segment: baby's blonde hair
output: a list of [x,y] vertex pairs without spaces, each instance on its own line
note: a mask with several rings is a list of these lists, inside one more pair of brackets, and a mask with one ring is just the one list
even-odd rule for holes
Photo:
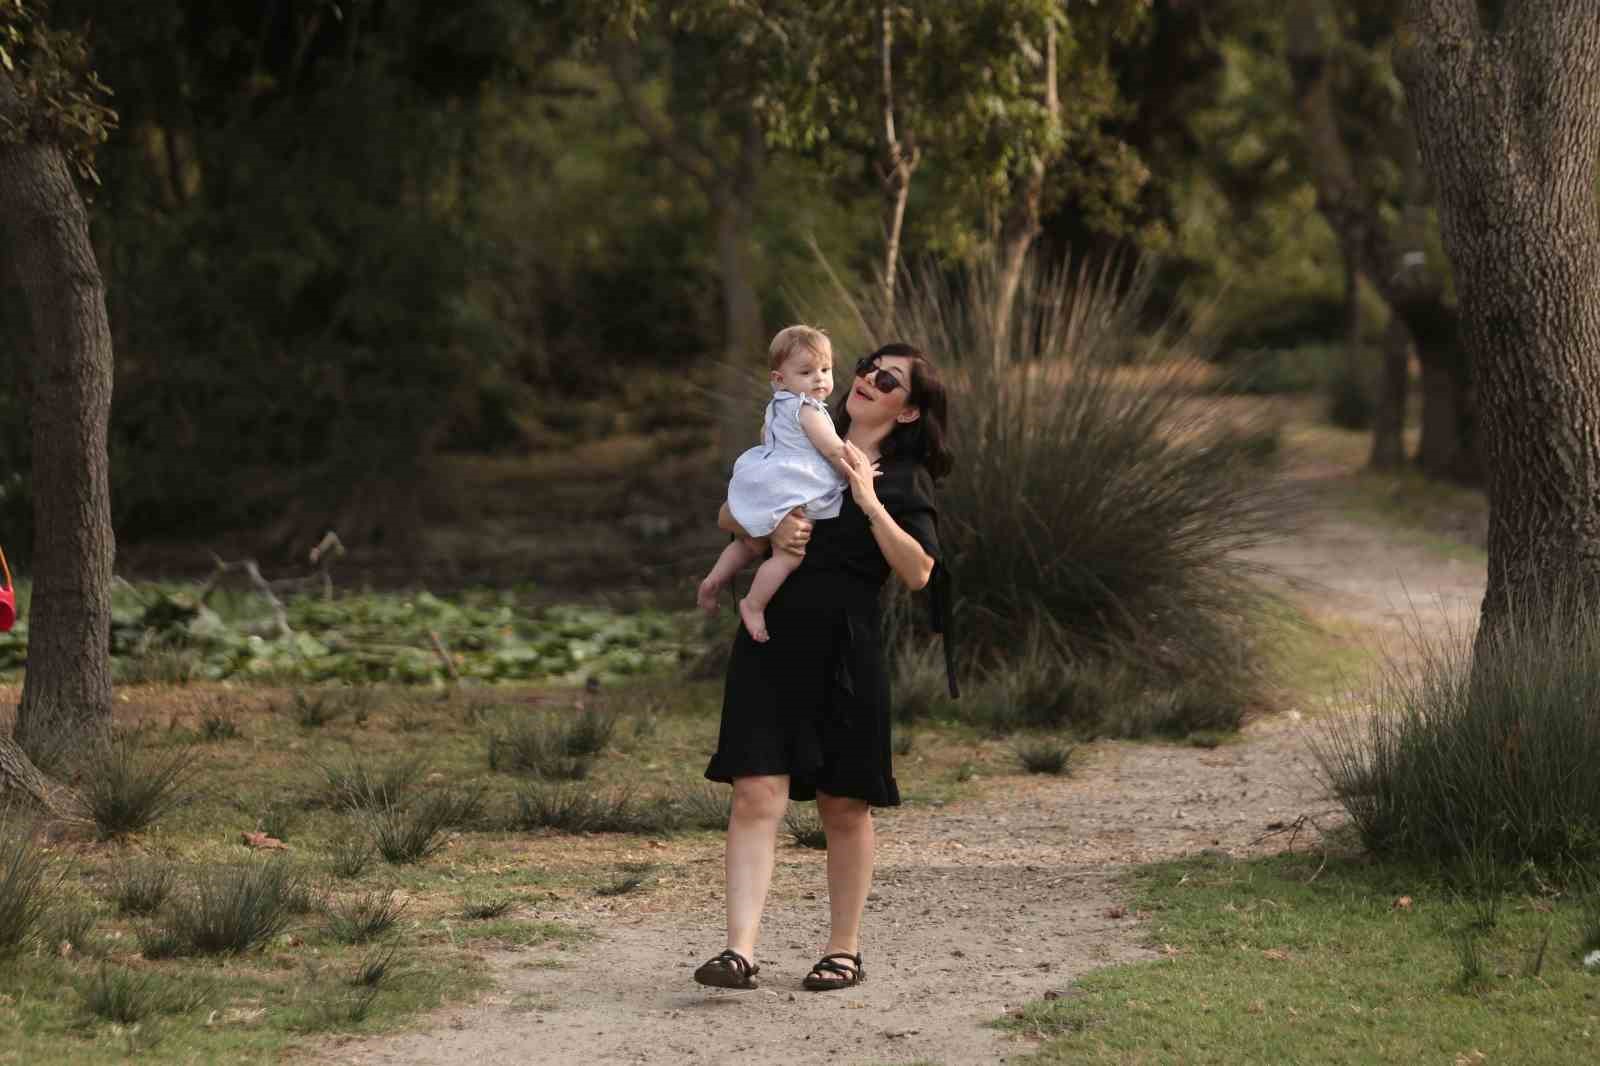
[[824,330],[806,325],[798,324],[786,327],[778,332],[771,341],[769,348],[770,369],[776,371],[792,356],[805,350],[819,358],[832,359],[831,343]]

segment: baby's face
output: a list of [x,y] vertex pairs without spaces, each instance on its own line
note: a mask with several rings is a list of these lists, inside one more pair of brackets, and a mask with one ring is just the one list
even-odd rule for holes
[[775,386],[803,396],[809,396],[825,401],[833,390],[833,373],[831,356],[819,356],[815,353],[803,351],[790,356],[773,375]]

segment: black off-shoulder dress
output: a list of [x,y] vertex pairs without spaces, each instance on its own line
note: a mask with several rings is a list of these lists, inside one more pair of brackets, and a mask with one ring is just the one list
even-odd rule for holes
[[[891,572],[861,510],[847,492],[838,517],[816,523],[802,563],[785,581],[765,612],[770,641],[759,645],[739,626],[727,673],[718,745],[704,776],[723,783],[747,775],[789,775],[791,800],[812,800],[817,793],[860,799],[877,806],[896,806],[901,802],[892,769],[890,688],[880,624],[880,593]],[[890,515],[938,564],[940,556],[932,478],[919,463],[884,459],[874,489]]]

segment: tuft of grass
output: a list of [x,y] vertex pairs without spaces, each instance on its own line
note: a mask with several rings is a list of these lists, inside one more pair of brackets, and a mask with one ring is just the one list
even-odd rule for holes
[[893,755],[902,757],[910,755],[914,747],[914,735],[908,730],[900,730],[894,735],[891,747]]
[[1550,603],[1513,603],[1499,632],[1478,639],[1475,651],[1459,633],[1440,639],[1413,638],[1411,663],[1387,662],[1366,699],[1373,713],[1327,716],[1314,748],[1322,769],[1367,848],[1381,854],[1415,857],[1466,868],[1469,878],[1482,881],[1489,866],[1512,872],[1530,865],[1556,878],[1573,866],[1600,862],[1600,789],[1593,788],[1593,768],[1600,763],[1600,718],[1580,710],[1600,704],[1600,612],[1564,589]]
[[[958,600],[962,647],[978,670],[1002,667],[1031,645],[1063,666],[1095,659],[1117,663],[1132,673],[1140,689],[1166,690],[1198,676],[1213,677],[1212,689],[1235,695],[1243,708],[1262,683],[1258,663],[1240,654],[1264,628],[1269,598],[1246,551],[1282,536],[1294,513],[1280,488],[1251,461],[1255,418],[1235,402],[1193,386],[1205,367],[1207,338],[1190,323],[1173,321],[1152,332],[1148,312],[1155,271],[1146,263],[1125,271],[1114,261],[1029,265],[1008,320],[996,322],[1001,266],[991,255],[955,273],[932,265],[912,272],[898,289],[892,317],[853,304],[829,317],[860,326],[865,349],[890,339],[907,340],[947,361],[952,436],[965,442],[958,464],[940,486],[941,507],[962,519],[941,532],[944,550],[961,560]],[[903,621],[890,646],[923,637]]]
[[240,735],[237,725],[230,719],[217,715],[209,715],[201,721],[201,738],[206,741],[213,742],[235,739]]
[[245,953],[260,948],[288,927],[301,877],[283,860],[261,862],[199,871],[191,892],[174,896],[169,904],[166,921],[162,929],[146,941],[145,957],[151,957],[150,946],[175,948],[174,954],[216,955]]
[[47,922],[46,933],[49,946],[53,949],[58,949],[65,943],[75,952],[82,954],[92,954],[96,947],[93,937],[93,932],[98,920],[98,915],[92,907],[81,905],[68,905],[56,909]]
[[331,870],[335,876],[348,879],[358,878],[364,873],[376,852],[371,841],[364,833],[346,833],[338,836],[333,842],[329,865]]
[[257,828],[269,836],[281,841],[288,841],[298,820],[298,813],[292,805],[282,801],[269,801],[263,809],[257,819]]
[[546,828],[568,833],[602,832],[615,833],[645,833],[660,830],[664,822],[671,821],[663,805],[640,806],[635,804],[627,791],[601,795],[570,786],[543,786],[520,790],[516,795],[516,812],[512,822],[519,829]]
[[456,798],[446,794],[436,794],[404,807],[387,807],[369,815],[376,850],[385,861],[393,865],[403,865],[421,862],[442,848],[446,842],[442,833],[456,812]]
[[584,780],[592,769],[596,748],[592,749],[597,735],[594,727],[578,723],[566,726],[543,719],[534,719],[513,724],[504,731],[492,731],[487,738],[487,757],[490,770],[524,774],[548,780]]
[[1071,755],[1075,746],[1055,738],[1048,737],[1019,740],[1012,747],[1020,764],[1027,773],[1037,774],[1062,775],[1069,771]]
[[340,717],[345,711],[344,701],[336,691],[326,689],[312,690],[296,689],[292,695],[289,712],[295,723],[305,730],[318,729]]
[[427,768],[421,756],[393,762],[379,770],[357,756],[343,764],[318,766],[326,782],[323,799],[332,807],[352,811],[377,812],[402,803],[420,780]]
[[732,805],[732,789],[725,786],[708,783],[687,789],[674,798],[684,826],[691,829],[720,830],[726,828],[731,817]]
[[356,988],[380,988],[387,982],[392,982],[400,976],[402,972],[395,964],[400,945],[394,941],[370,952],[364,956],[349,979],[349,984]]
[[187,800],[186,788],[196,762],[189,748],[175,748],[162,752],[144,748],[135,734],[123,733],[91,742],[79,764],[78,795],[101,840],[141,831]]
[[209,998],[207,992],[199,987],[176,982],[159,973],[138,971],[102,963],[92,976],[76,982],[81,1008],[86,1014],[125,1026],[134,1026],[155,1013],[182,1014],[201,1005]]
[[1580,869],[1573,880],[1577,887],[1577,897],[1580,910],[1580,921],[1578,939],[1579,954],[1584,955],[1592,951],[1600,950],[1600,873],[1591,873]]
[[801,813],[792,806],[785,816],[785,828],[798,846],[818,850],[826,850],[827,846],[826,834],[820,819],[813,812]]
[[1483,940],[1483,931],[1476,922],[1461,926],[1452,935],[1452,942],[1456,950],[1459,964],[1456,980],[1457,987],[1465,994],[1480,991],[1488,986],[1491,970],[1485,955]]
[[0,958],[15,954],[31,943],[41,929],[60,880],[48,878],[50,866],[47,856],[30,835],[13,826],[0,821]]
[[342,943],[351,944],[364,944],[379,939],[394,927],[406,910],[406,902],[397,899],[393,891],[373,889],[330,904],[327,911],[327,929],[330,936]]
[[462,906],[461,917],[468,920],[477,921],[499,918],[510,910],[514,903],[513,899],[506,897],[484,900],[469,900]]
[[639,875],[623,875],[611,881],[596,887],[594,891],[597,896],[606,897],[613,897],[633,893],[646,883],[646,877]]
[[308,993],[314,997],[298,1028],[304,1031],[311,1032],[344,1028],[360,1024],[366,1020],[381,988],[379,984],[353,986],[342,988],[314,988]]
[[170,923],[163,923],[145,927],[139,932],[140,953],[145,959],[160,960],[179,958],[189,953],[188,946],[180,930]]

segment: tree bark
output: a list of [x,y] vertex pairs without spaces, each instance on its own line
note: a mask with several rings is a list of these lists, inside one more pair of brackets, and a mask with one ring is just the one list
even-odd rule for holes
[[[112,694],[109,648],[110,602],[114,541],[110,518],[107,434],[113,375],[112,351],[104,288],[90,239],[87,214],[64,155],[54,146],[31,143],[0,144],[0,243],[29,312],[32,338],[31,384],[35,539],[27,669],[14,735],[24,749],[51,742],[63,730],[76,734],[100,727],[110,721]],[[0,74],[0,112],[15,113],[20,106],[8,75]]]
[[1383,361],[1375,407],[1372,446],[1367,465],[1373,470],[1393,471],[1404,467],[1405,455],[1403,435],[1408,391],[1408,367],[1412,341],[1403,319],[1398,313],[1391,311],[1383,342]]
[[1600,11],[1588,0],[1560,0],[1505,6],[1495,26],[1486,25],[1474,0],[1407,0],[1407,32],[1397,66],[1406,89],[1422,155],[1437,190],[1445,245],[1455,269],[1464,336],[1474,366],[1489,500],[1488,579],[1478,634],[1479,650],[1499,633],[1514,602],[1536,612],[1558,603],[1577,586],[1590,600],[1600,589],[1600,363],[1600,219],[1597,215],[1594,162],[1600,157]]
[[[995,348],[993,359],[997,366],[1007,359],[1012,314],[1028,254],[1041,229],[1041,218],[1044,183],[1048,167],[1048,160],[1041,154],[1031,159],[1003,223],[1000,241],[1000,274],[998,279],[993,332]],[[1057,78],[1057,42],[1055,25],[1052,21],[1047,27],[1045,45],[1044,104],[1050,123],[1058,128],[1061,120]]]

